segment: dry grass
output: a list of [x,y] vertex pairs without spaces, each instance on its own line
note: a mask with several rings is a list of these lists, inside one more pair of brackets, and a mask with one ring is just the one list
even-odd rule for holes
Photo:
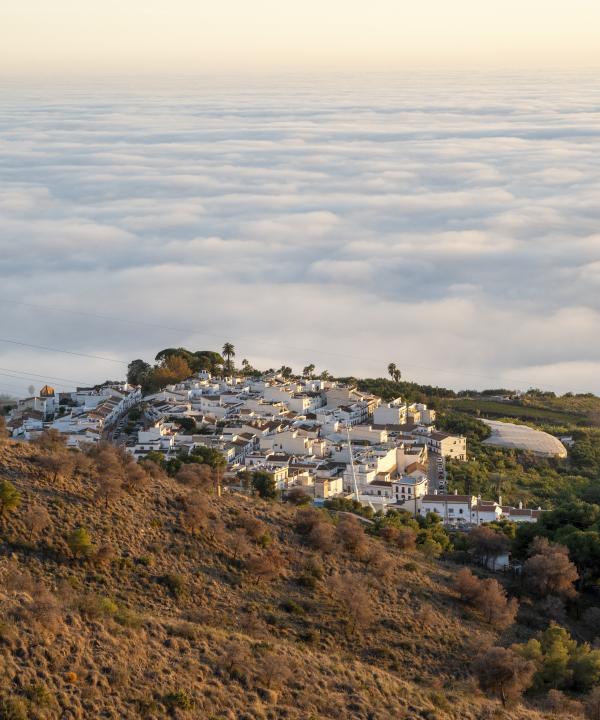
[[[468,668],[474,652],[496,640],[497,634],[464,612],[451,585],[451,570],[370,539],[358,546],[343,534],[347,550],[326,553],[314,550],[294,532],[295,508],[235,496],[209,497],[201,530],[186,530],[185,511],[189,489],[171,478],[157,476],[134,493],[125,492],[103,509],[90,482],[78,474],[56,477],[39,464],[40,449],[11,443],[0,447],[0,477],[9,478],[22,494],[21,507],[4,522],[0,561],[0,718],[205,718],[215,720],[252,720],[350,718],[372,720],[421,718],[431,720],[546,717],[542,712],[520,706],[504,713],[496,702],[486,700],[475,687]],[[89,559],[73,559],[65,538],[82,525],[88,530],[95,547]],[[50,525],[32,534],[27,511],[33,506],[47,508]],[[343,588],[362,588],[353,605],[339,598]],[[358,598],[369,605],[356,623],[351,620]]]

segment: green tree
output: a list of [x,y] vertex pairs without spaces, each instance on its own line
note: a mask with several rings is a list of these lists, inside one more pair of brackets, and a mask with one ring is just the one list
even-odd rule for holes
[[202,350],[193,353],[194,358],[192,366],[195,372],[203,371],[207,371],[214,375],[219,373],[225,362],[221,354],[213,351]]
[[388,373],[394,382],[399,382],[401,378],[401,371],[397,367],[395,363],[392,362],[388,364],[387,370],[388,368]]
[[315,369],[315,365],[311,363],[304,367],[302,371],[302,374],[304,378],[311,379],[313,376]]
[[145,385],[148,375],[151,370],[151,365],[141,359],[137,359],[129,362],[127,373],[127,382],[132,385]]
[[226,359],[225,366],[225,370],[229,375],[233,374],[234,368],[232,358],[235,357],[235,349],[233,343],[227,342],[223,345],[222,352],[222,356]]
[[221,471],[225,469],[227,462],[222,453],[218,449],[202,446],[197,446],[190,455],[183,454],[180,456],[182,463],[196,463],[208,465],[215,470]]
[[536,667],[534,686],[538,691],[549,688],[560,689],[573,689],[585,692],[600,682],[600,650],[593,649],[586,643],[578,644],[565,628],[553,623],[535,639],[531,639],[527,644],[513,645],[513,650],[526,659],[534,662]]
[[571,665],[573,673],[573,684],[575,688],[581,691],[586,691],[600,684],[600,650],[592,650],[588,644],[580,644],[573,654],[571,660]]
[[7,514],[15,510],[20,506],[21,496],[19,492],[11,482],[7,480],[0,481],[0,518],[4,519]]
[[93,544],[89,533],[87,529],[83,527],[79,527],[70,533],[67,538],[67,543],[72,553],[74,558],[87,558],[93,553]]
[[256,471],[252,473],[252,485],[261,498],[266,499],[274,499],[277,495],[277,490],[275,481],[272,475],[264,471]]
[[159,468],[165,468],[165,458],[164,454],[158,451],[151,451],[147,453],[145,460],[155,463]]

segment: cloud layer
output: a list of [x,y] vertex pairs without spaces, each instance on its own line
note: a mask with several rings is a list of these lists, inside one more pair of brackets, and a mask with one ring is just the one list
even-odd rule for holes
[[[163,346],[218,347],[226,340],[234,341],[239,355],[261,366],[314,364],[339,374],[382,374],[393,359],[409,378],[455,387],[543,385],[557,390],[600,391],[600,94],[593,76],[576,77],[399,77],[279,78],[242,85],[233,81],[159,84],[152,88],[106,84],[95,87],[7,88],[0,116],[0,296],[3,338],[118,359],[148,358]],[[86,381],[122,374],[124,366],[0,343],[0,366]],[[21,391],[30,383],[0,377],[0,388]]]

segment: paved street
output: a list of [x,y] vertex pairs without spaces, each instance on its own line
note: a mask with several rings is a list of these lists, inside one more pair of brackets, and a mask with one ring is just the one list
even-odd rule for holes
[[429,488],[429,492],[432,493],[436,490],[440,492],[448,490],[444,486],[443,491],[440,487],[440,482],[446,483],[445,461],[442,457],[443,465],[441,466],[443,469],[443,481],[439,476],[439,465],[438,461],[441,455],[431,452],[429,454],[429,466],[428,470]]

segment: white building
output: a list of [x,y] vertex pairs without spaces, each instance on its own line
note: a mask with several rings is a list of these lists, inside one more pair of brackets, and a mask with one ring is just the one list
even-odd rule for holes
[[441,494],[436,493],[423,495],[418,502],[418,513],[421,515],[426,515],[431,512],[437,513],[446,524],[469,524],[471,520],[471,510],[477,499],[473,496],[468,495],[448,494]]
[[373,423],[377,425],[400,425],[406,423],[407,415],[407,407],[400,397],[388,403],[383,403],[376,408],[373,413]]

